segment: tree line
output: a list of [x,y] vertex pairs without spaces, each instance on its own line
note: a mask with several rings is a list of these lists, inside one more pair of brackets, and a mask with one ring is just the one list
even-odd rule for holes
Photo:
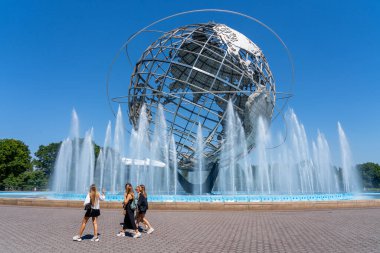
[[[31,157],[31,153],[28,146],[22,141],[14,139],[0,139],[0,190],[6,190],[10,191],[17,190],[45,190],[49,188],[48,182],[54,170],[55,161],[58,154],[61,142],[55,143],[51,143],[47,145],[40,145],[38,149],[34,154],[34,158]],[[368,163],[358,164],[357,167],[364,189],[369,190],[380,190],[380,165],[369,161]],[[95,158],[99,153],[100,147],[94,143]]]
[[[0,139],[0,190],[6,190],[10,191],[19,190],[23,190],[27,191],[34,190],[45,190],[49,189],[49,180],[53,173],[56,159],[60,148],[61,142],[55,143],[51,143],[47,145],[40,145],[38,149],[34,154],[34,158],[32,158],[30,150],[26,144],[20,140],[12,139]],[[101,148],[94,143],[95,154],[96,158]]]

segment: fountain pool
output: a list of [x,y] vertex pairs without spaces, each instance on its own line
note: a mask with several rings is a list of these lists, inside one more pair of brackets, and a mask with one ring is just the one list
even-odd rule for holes
[[[243,203],[250,202],[287,202],[310,201],[326,201],[349,200],[363,200],[380,199],[380,192],[370,192],[366,193],[360,193],[356,194],[348,193],[326,194],[313,194],[283,195],[279,194],[267,195],[149,195],[149,202],[163,203],[168,202],[209,202],[213,203],[234,202],[239,202]],[[86,195],[85,194],[71,193],[38,192],[0,192],[0,198],[29,199],[40,199],[63,200],[84,200]],[[122,193],[118,194],[106,193],[106,201],[113,202],[121,202],[123,198]]]

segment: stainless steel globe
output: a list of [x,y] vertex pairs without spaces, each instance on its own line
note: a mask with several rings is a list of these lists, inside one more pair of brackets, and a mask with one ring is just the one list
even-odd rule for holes
[[243,34],[223,24],[211,22],[207,23],[186,25],[164,33],[145,50],[135,66],[131,79],[128,96],[129,119],[136,128],[141,108],[145,103],[149,120],[154,124],[155,115],[160,103],[164,108],[168,129],[174,136],[177,148],[177,156],[179,168],[185,168],[194,157],[198,124],[202,125],[202,132],[205,137],[204,148],[204,156],[208,164],[216,162],[220,151],[224,132],[224,121],[228,100],[232,101],[234,109],[242,121],[246,136],[248,148],[252,148],[255,143],[255,122],[260,115],[270,121],[276,101],[276,95],[275,82],[267,61],[261,49]]

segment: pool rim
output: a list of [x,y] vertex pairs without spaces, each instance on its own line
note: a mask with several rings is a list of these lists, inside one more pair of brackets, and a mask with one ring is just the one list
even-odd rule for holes
[[[366,200],[349,200],[327,201],[303,201],[281,202],[215,202],[211,203],[207,202],[153,202],[149,203],[149,211],[152,210],[183,211],[183,210],[194,211],[206,211],[210,210],[219,211],[244,211],[295,210],[313,210],[350,208],[380,208],[380,199],[370,199]],[[76,208],[83,209],[83,201],[79,200],[56,200],[32,198],[0,198],[0,205],[13,205],[20,206],[43,207]],[[101,202],[101,209],[121,209],[120,202]]]

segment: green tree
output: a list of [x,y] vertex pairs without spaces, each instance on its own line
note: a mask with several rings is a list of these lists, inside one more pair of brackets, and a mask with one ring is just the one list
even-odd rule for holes
[[33,165],[40,170],[45,173],[46,176],[50,177],[54,169],[55,162],[60,148],[61,142],[57,143],[51,143],[46,146],[42,145],[40,145],[38,150],[34,153],[36,158],[34,159],[33,160]]
[[95,162],[98,157],[101,147],[94,142],[93,141],[94,146],[95,160]]
[[19,175],[19,189],[22,190],[35,190],[33,189],[39,190],[46,189],[48,181],[48,178],[46,174],[41,170],[36,170],[34,171],[27,171]]
[[21,184],[20,177],[16,177],[12,174],[10,174],[7,178],[3,180],[3,185],[5,190],[11,190],[9,191],[17,190],[19,189]]
[[369,163],[359,164],[357,167],[361,176],[363,182],[363,186],[366,188],[380,188],[380,165],[375,163],[367,162]]
[[[0,139],[0,190],[5,190],[5,183],[9,184],[14,185],[16,182],[15,178],[19,176],[22,173],[26,171],[31,171],[32,169],[31,159],[29,147],[19,140],[11,139]],[[9,177],[10,177],[8,181],[3,181]]]

